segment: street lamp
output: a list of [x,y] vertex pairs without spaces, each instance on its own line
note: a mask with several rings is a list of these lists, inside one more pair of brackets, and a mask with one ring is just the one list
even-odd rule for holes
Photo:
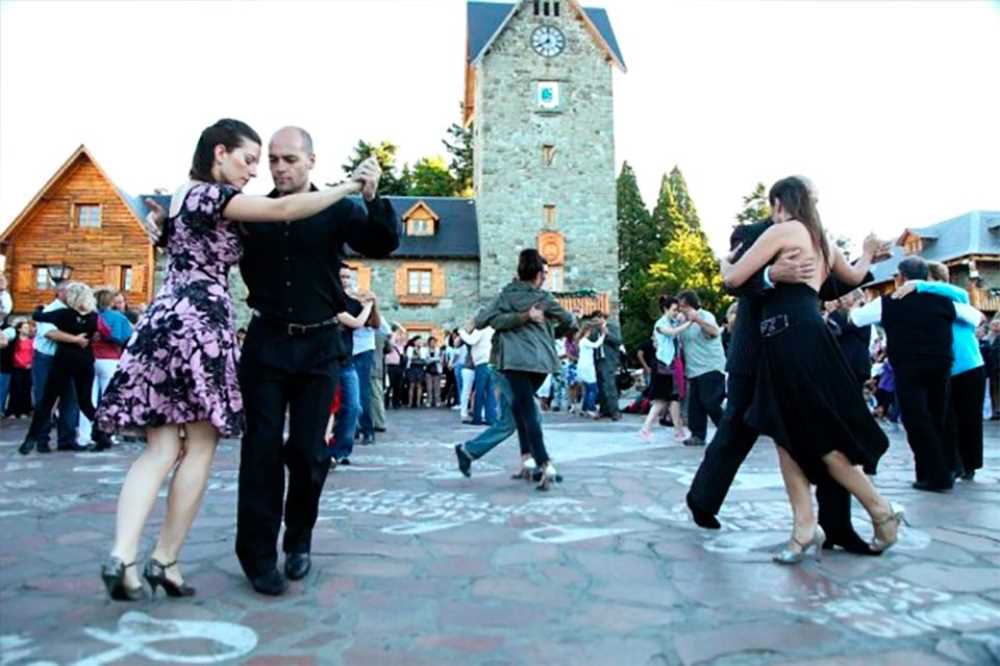
[[49,278],[52,283],[57,286],[64,281],[69,280],[73,270],[73,268],[64,261],[59,264],[53,264],[48,266],[47,269]]

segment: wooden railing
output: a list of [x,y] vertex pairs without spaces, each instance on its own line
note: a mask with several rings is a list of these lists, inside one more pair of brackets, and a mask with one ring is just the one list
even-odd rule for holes
[[974,307],[985,312],[995,312],[1000,311],[1000,295],[996,294],[990,289],[972,287],[968,289],[970,297],[970,304]]
[[592,296],[563,296],[557,293],[555,295],[556,299],[563,308],[570,312],[580,315],[588,315],[597,309],[608,315],[610,306],[609,297],[607,293],[599,293]]

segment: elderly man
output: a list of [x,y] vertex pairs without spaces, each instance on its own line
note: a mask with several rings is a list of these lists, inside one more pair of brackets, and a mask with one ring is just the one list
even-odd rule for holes
[[[346,198],[311,218],[292,224],[282,221],[245,226],[243,233],[244,252],[239,266],[249,290],[248,304],[254,311],[243,348],[239,375],[247,420],[240,461],[236,554],[255,591],[276,596],[287,590],[287,579],[301,579],[309,572],[312,531],[316,521],[320,494],[331,463],[324,442],[324,431],[341,364],[349,360],[336,316],[345,310],[345,295],[338,274],[345,243],[364,256],[385,257],[399,246],[399,218],[388,201],[376,195],[380,174],[376,160],[368,159],[351,176],[363,182],[364,203]],[[311,136],[302,128],[288,127],[276,132],[268,145],[268,157],[275,188],[269,196],[276,197],[317,189],[309,180],[315,161]],[[278,571],[276,544],[284,515],[285,576]],[[287,443],[283,434],[287,413],[290,417]],[[284,498],[286,466],[289,478],[288,494]]]
[[[981,318],[981,313],[968,305],[952,302],[943,296],[922,291],[903,299],[881,297],[851,312],[851,321],[858,326],[881,323],[886,332],[888,357],[895,373],[896,389],[902,417],[915,461],[917,480],[911,485],[918,490],[943,492],[953,488],[957,457],[953,439],[948,435],[949,381],[954,360],[952,327],[956,318],[967,322],[974,330]],[[900,262],[895,279],[898,287],[911,280],[928,280],[929,273],[926,261],[918,256],[908,256]]]

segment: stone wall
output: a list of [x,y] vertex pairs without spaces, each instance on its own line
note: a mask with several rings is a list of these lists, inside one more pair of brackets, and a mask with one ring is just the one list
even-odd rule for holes
[[[556,221],[550,228],[562,233],[566,239],[565,290],[593,289],[609,293],[613,301],[617,299],[617,224],[614,162],[612,64],[566,2],[560,17],[535,17],[529,4],[516,13],[478,65],[475,105],[475,182],[481,258],[480,296],[485,300],[509,279],[520,249],[536,246],[538,234],[543,230],[543,206],[556,205]],[[544,58],[531,50],[530,33],[542,23],[556,24],[566,37],[566,48],[556,57]],[[539,111],[535,101],[536,81],[559,81],[561,106],[558,112]],[[552,166],[543,166],[542,146],[555,145],[556,153]]]
[[408,261],[400,258],[384,259],[363,259],[359,263],[372,268],[371,289],[378,299],[381,311],[390,321],[408,324],[423,324],[439,329],[451,329],[462,325],[479,309],[479,280],[480,276],[478,262],[473,259],[433,259],[444,271],[446,294],[434,305],[402,305],[396,295],[395,282],[396,271]]

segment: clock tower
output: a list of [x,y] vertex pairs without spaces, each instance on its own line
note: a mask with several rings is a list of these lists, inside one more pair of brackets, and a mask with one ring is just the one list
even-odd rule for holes
[[475,190],[480,252],[480,301],[490,300],[515,274],[518,253],[526,247],[538,248],[550,263],[549,290],[560,292],[590,290],[607,296],[611,304],[617,302],[618,262],[612,75],[615,67],[624,72],[624,62],[605,10],[584,7],[574,0],[530,0],[513,4],[469,2],[468,9],[468,49],[466,73],[465,122],[473,124]]

